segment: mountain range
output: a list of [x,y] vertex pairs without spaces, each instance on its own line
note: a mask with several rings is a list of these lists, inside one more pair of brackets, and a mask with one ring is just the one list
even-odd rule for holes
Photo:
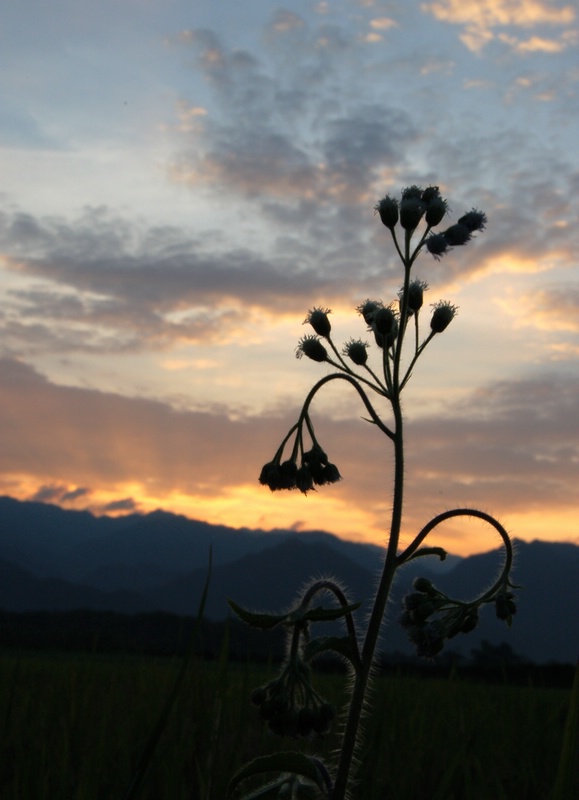
[[[132,614],[149,611],[164,611],[191,616],[196,613],[208,572],[210,553],[212,560],[209,593],[205,612],[208,619],[221,620],[229,615],[228,598],[251,610],[285,611],[309,580],[330,575],[346,587],[351,601],[362,601],[358,619],[365,619],[380,570],[382,551],[379,546],[345,541],[323,531],[253,530],[218,526],[161,511],[115,518],[62,509],[51,505],[0,497],[0,609],[10,612],[77,609],[108,610]],[[579,547],[570,543],[518,542],[513,579],[523,588],[516,590],[518,608],[510,630],[496,618],[491,607],[484,608],[479,625],[472,633],[455,637],[447,647],[458,654],[467,655],[483,641],[496,645],[506,642],[518,655],[537,663],[574,663],[579,655]],[[464,558],[449,556],[443,563],[434,557],[419,559],[400,570],[392,594],[382,638],[383,652],[409,654],[413,651],[397,621],[402,597],[409,591],[416,575],[427,577],[444,592],[459,599],[471,599],[486,588],[498,572],[502,558],[500,549]]]

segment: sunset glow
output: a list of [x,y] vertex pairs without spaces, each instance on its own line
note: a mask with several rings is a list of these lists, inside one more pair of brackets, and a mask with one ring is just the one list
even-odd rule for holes
[[[0,202],[0,493],[113,515],[164,510],[231,527],[321,529],[358,541],[384,542],[387,532],[393,466],[390,442],[363,420],[366,412],[349,386],[326,386],[313,405],[313,421],[344,480],[311,494],[272,492],[258,485],[258,475],[299,413],[302,398],[327,367],[294,356],[309,308],[329,308],[337,346],[353,338],[372,339],[355,307],[369,298],[395,300],[403,277],[392,240],[372,208],[381,197],[410,185],[438,185],[450,204],[449,225],[470,208],[484,209],[489,224],[466,248],[457,247],[439,260],[422,252],[414,273],[429,284],[421,332],[428,333],[431,305],[442,299],[458,306],[458,317],[427,348],[405,390],[407,497],[404,533],[408,538],[436,513],[455,506],[475,506],[495,514],[516,539],[579,542],[579,283],[577,114],[579,18],[574,6],[561,0],[447,0],[419,2],[258,3],[110,0],[101,3],[24,0],[5,9]],[[497,542],[481,525],[449,524],[436,533],[436,543],[461,556],[491,548]]]

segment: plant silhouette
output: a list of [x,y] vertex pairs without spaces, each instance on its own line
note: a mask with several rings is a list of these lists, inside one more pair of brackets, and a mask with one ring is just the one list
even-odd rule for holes
[[[298,417],[258,479],[272,491],[295,490],[305,493],[341,480],[340,473],[316,435],[311,413],[312,400],[329,383],[342,380],[356,391],[375,434],[386,437],[395,454],[389,534],[381,577],[364,631],[357,630],[353,614],[358,605],[350,602],[344,589],[333,580],[313,581],[303,592],[293,609],[284,614],[256,614],[243,609],[230,599],[230,607],[248,624],[262,630],[284,625],[288,639],[287,657],[277,677],[253,691],[251,699],[271,733],[292,738],[323,736],[330,731],[336,712],[313,686],[311,662],[321,653],[334,652],[347,662],[351,671],[349,702],[337,745],[335,763],[326,764],[319,759],[294,750],[253,759],[234,775],[229,785],[229,797],[344,800],[355,796],[355,755],[359,743],[378,638],[395,572],[410,560],[430,555],[445,559],[446,553],[442,548],[422,544],[436,527],[450,518],[475,517],[490,525],[503,539],[505,558],[499,576],[481,596],[467,602],[451,598],[423,577],[415,579],[412,591],[404,598],[400,621],[420,657],[432,658],[442,651],[446,640],[476,628],[481,605],[494,604],[497,617],[510,625],[516,609],[510,573],[514,553],[510,539],[502,524],[482,510],[467,508],[447,510],[428,521],[404,550],[398,550],[404,503],[404,423],[400,399],[418,361],[432,340],[446,330],[457,314],[457,307],[446,300],[433,303],[426,333],[423,329],[425,282],[412,275],[415,262],[422,252],[438,259],[465,245],[486,226],[486,214],[473,208],[444,230],[437,230],[448,213],[448,205],[437,186],[404,188],[399,199],[386,195],[374,208],[389,233],[401,262],[403,277],[398,296],[390,303],[368,299],[356,308],[367,326],[378,353],[380,368],[371,367],[369,342],[351,338],[340,350],[333,340],[330,310],[319,306],[310,310],[305,321],[314,331],[302,337],[295,352],[298,358],[306,357],[334,370],[315,383],[306,397]],[[312,636],[314,623],[344,619],[345,636]],[[245,791],[247,779],[261,780],[261,787]]]

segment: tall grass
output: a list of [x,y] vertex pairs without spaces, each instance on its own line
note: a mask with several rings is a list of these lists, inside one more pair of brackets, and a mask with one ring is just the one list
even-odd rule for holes
[[[364,766],[359,794],[367,800],[430,798],[434,800],[501,800],[547,800],[555,783],[570,693],[560,689],[473,684],[460,681],[390,676],[376,679],[371,700],[373,708],[360,758]],[[143,657],[101,657],[22,654],[0,657],[0,796],[5,800],[122,800],[144,748],[172,690],[181,665],[177,662]],[[276,752],[280,742],[268,734],[247,702],[250,690],[271,674],[264,668],[228,664],[224,656],[219,664],[193,660],[179,697],[166,725],[138,796],[147,800],[223,800],[230,775],[256,752]],[[324,675],[324,693],[339,707],[345,700],[343,677]],[[321,753],[328,756],[329,741],[322,744]]]

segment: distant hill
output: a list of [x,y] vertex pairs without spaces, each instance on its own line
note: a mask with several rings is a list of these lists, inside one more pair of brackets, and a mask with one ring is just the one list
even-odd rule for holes
[[[0,610],[15,611],[92,609],[132,613],[163,611],[192,616],[196,612],[207,573],[209,549],[213,549],[213,565],[206,615],[216,621],[228,616],[227,597],[248,608],[277,611],[286,608],[309,579],[330,575],[339,578],[353,600],[362,601],[361,620],[368,611],[381,562],[381,548],[341,540],[325,532],[237,530],[208,524],[159,511],[115,519],[0,497]],[[487,608],[475,633],[454,638],[448,648],[466,656],[484,640],[497,645],[506,640],[515,652],[535,662],[575,662],[579,654],[579,638],[576,621],[579,617],[579,548],[573,544],[536,542],[518,543],[515,578],[523,587],[518,593],[518,610],[511,630],[494,618],[491,608]],[[463,559],[451,558],[451,567],[442,573],[437,559],[420,559],[401,570],[395,586],[382,641],[383,651],[412,653],[404,633],[396,622],[402,595],[408,591],[416,574],[424,575],[453,596],[467,598],[484,589],[496,574],[502,556],[498,550]]]

